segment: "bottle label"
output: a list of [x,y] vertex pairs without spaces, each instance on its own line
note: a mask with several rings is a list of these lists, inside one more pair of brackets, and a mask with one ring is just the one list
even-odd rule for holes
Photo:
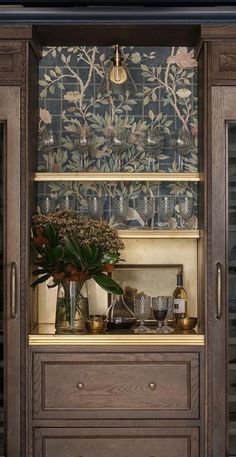
[[173,313],[185,313],[186,309],[185,311],[185,300],[183,299],[174,299]]

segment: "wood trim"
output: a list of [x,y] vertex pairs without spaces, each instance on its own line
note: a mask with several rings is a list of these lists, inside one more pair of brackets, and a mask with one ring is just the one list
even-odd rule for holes
[[[5,182],[4,189],[4,204],[5,212],[4,231],[5,235],[4,246],[4,280],[5,288],[4,292],[5,300],[5,356],[6,364],[4,368],[5,372],[5,389],[6,421],[7,426],[6,435],[6,445],[8,454],[14,457],[19,457],[20,441],[20,336],[20,288],[21,284],[20,277],[20,197],[19,188],[20,166],[20,87],[0,87],[0,121],[4,122],[6,126]],[[17,314],[15,319],[12,319],[11,312],[10,282],[10,271],[12,262],[16,263],[17,278],[16,293],[16,298]]]
[[[21,26],[17,25],[12,26],[1,24],[0,27],[0,40],[31,40],[32,38],[32,26],[30,25]],[[0,10],[0,15],[1,13],[1,8]]]
[[[88,451],[88,455],[94,455],[94,446],[93,441],[99,440],[102,445],[102,450],[100,444],[96,454],[99,457],[111,457],[112,447],[114,456],[120,455],[119,448],[123,453],[127,448],[128,440],[130,440],[128,453],[130,457],[140,456],[147,448],[152,455],[157,453],[162,457],[170,453],[170,447],[168,450],[168,443],[171,439],[171,456],[176,457],[197,457],[199,454],[199,429],[196,427],[179,427],[176,425],[169,428],[164,428],[163,426],[146,429],[145,427],[121,428],[81,428],[73,429],[57,428],[38,428],[34,429],[35,457],[50,457],[46,450],[50,445],[52,452],[58,455],[58,446],[63,445],[63,456],[66,457],[77,455],[76,451],[82,447],[83,452]],[[179,448],[179,441],[183,442],[183,447]],[[137,451],[137,445],[141,451],[141,453]],[[148,446],[148,443],[153,443],[153,445]],[[108,444],[113,442],[113,446]],[[166,443],[162,449],[162,444]]]

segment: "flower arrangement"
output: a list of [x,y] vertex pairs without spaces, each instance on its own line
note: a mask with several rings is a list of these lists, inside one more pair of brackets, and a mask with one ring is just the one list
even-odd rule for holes
[[47,287],[54,287],[60,284],[72,281],[76,281],[78,283],[80,290],[85,282],[92,278],[96,281],[99,286],[111,293],[119,295],[123,293],[121,288],[110,276],[106,274],[114,269],[114,264],[120,261],[120,251],[123,247],[123,243],[118,237],[117,232],[105,222],[100,222],[83,216],[79,216],[75,213],[71,211],[59,211],[46,215],[37,215],[33,216],[32,227],[32,246],[37,255],[34,264],[38,268],[32,272],[37,278],[32,284],[33,288],[52,277],[52,283]]

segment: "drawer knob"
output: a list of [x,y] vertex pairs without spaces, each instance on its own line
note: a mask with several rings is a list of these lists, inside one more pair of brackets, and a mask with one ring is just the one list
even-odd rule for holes
[[156,383],[152,382],[150,383],[148,384],[150,385],[148,385],[151,390],[155,390],[156,388]]
[[80,382],[79,382],[76,387],[77,387],[78,390],[83,390],[84,388],[84,384]]

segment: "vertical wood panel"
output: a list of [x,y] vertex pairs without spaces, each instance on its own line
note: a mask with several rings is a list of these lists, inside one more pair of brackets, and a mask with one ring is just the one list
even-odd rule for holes
[[[227,244],[228,232],[227,215],[228,211],[227,202],[228,182],[227,169],[228,157],[226,144],[227,136],[227,121],[236,121],[236,87],[212,87],[212,138],[208,156],[209,164],[209,191],[210,197],[208,211],[209,226],[208,235],[208,301],[207,337],[208,351],[208,388],[209,428],[208,456],[219,457],[227,455],[228,431],[227,427],[228,421],[227,388],[227,309],[228,304],[227,297],[227,279],[228,251]],[[222,266],[222,319],[216,319],[216,262],[221,262]]]
[[[4,292],[5,306],[5,358],[6,362],[5,369],[5,392],[6,442],[8,455],[12,457],[19,457],[20,439],[20,273],[20,194],[19,190],[20,168],[20,87],[0,87],[0,120],[5,122],[6,130],[6,148],[5,167],[4,204],[5,208],[4,215],[4,282],[5,288]],[[10,270],[11,262],[16,262],[17,268],[17,290],[16,294],[17,310],[17,317],[12,320],[10,302]]]

